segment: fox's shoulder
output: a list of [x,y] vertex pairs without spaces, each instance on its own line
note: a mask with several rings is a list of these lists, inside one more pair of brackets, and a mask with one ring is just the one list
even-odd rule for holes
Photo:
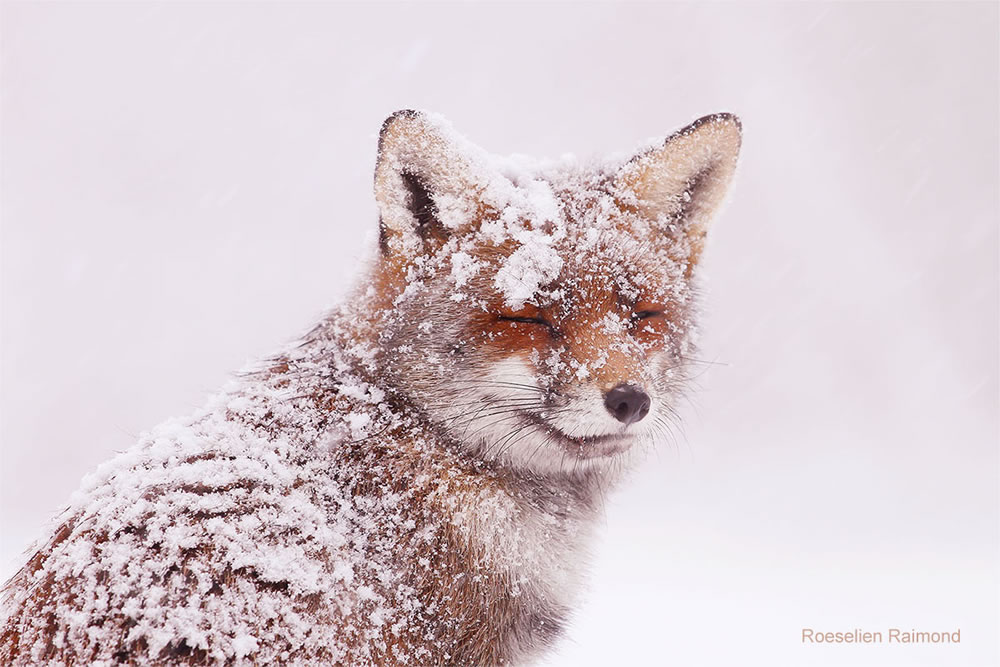
[[[57,531],[7,587],[11,614],[4,631],[3,650],[15,652],[21,659],[84,662],[103,659],[141,662],[167,658],[220,661],[252,653],[258,642],[270,648],[308,644],[309,628],[302,615],[322,613],[318,606],[332,604],[330,594],[350,572],[324,566],[331,559],[347,564],[350,523],[332,511],[339,499],[327,489],[328,498],[322,498],[308,470],[293,465],[277,452],[259,447],[219,447],[211,432],[226,427],[232,439],[252,439],[253,433],[235,423],[220,424],[204,418],[194,423],[167,425],[99,471],[76,496]],[[267,626],[280,629],[281,636],[268,636]],[[262,611],[270,623],[258,622]]]
[[142,437],[138,444],[90,474],[72,500],[53,535],[6,586],[0,655],[5,663],[176,660],[195,662],[237,659],[265,648],[270,659],[287,659],[281,653],[295,647],[317,660],[339,660],[348,647],[366,647],[365,641],[351,641],[351,616],[378,601],[377,591],[360,601],[357,582],[370,578],[378,563],[364,559],[356,545],[367,541],[339,444],[350,444],[350,417],[365,414],[359,407],[370,390],[342,373],[338,384],[350,383],[354,395],[347,397],[316,382],[306,382],[301,363],[275,363],[244,378],[190,419],[168,421]]

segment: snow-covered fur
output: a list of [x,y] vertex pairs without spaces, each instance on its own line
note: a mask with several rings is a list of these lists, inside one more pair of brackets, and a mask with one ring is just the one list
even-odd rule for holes
[[[437,116],[405,110],[387,119],[382,131],[374,186],[380,210],[380,246],[370,274],[348,302],[296,344],[242,375],[192,416],[162,424],[83,482],[53,533],[5,588],[0,654],[2,664],[521,664],[534,658],[560,634],[580,588],[589,537],[606,490],[617,481],[635,452],[655,443],[670,429],[693,349],[693,275],[709,219],[720,205],[734,170],[740,142],[739,124],[730,114],[711,115],[625,159],[586,164],[493,158],[468,143]],[[609,398],[616,387],[631,387],[647,401],[641,415]]]

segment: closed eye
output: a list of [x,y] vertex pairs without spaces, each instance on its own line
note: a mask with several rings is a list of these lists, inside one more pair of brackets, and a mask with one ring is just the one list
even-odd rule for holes
[[663,314],[663,310],[640,310],[633,313],[631,317],[632,321],[637,321],[647,319],[658,316]]
[[535,317],[511,316],[498,315],[498,319],[501,321],[517,322],[521,323],[541,325],[546,327],[551,328],[552,324],[546,320],[541,318]]

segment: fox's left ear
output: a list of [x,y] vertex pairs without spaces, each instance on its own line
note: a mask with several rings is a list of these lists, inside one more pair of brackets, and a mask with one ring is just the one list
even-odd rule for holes
[[635,156],[622,167],[614,178],[614,193],[622,208],[639,213],[672,239],[685,237],[689,240],[687,260],[691,266],[697,262],[709,224],[725,197],[734,174],[741,143],[741,125],[736,115],[721,113],[704,117],[666,138],[663,143]]

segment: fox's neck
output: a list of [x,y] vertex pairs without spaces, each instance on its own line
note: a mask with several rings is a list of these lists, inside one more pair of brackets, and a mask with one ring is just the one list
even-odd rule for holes
[[[444,426],[436,423],[415,400],[392,385],[385,365],[392,362],[379,342],[386,321],[370,300],[362,306],[342,309],[331,314],[317,325],[294,350],[280,357],[255,376],[257,389],[250,392],[268,394],[277,386],[307,400],[304,421],[332,429],[349,413],[358,409],[371,410],[353,394],[359,384],[379,393],[390,415],[406,417],[397,423],[373,424],[367,432],[371,437],[350,438],[352,445],[395,445],[417,440],[434,446],[422,454],[465,470],[467,474],[488,477],[542,509],[553,507],[550,496],[557,495],[585,507],[595,509],[600,506],[603,493],[616,482],[617,476],[605,471],[588,470],[549,475],[520,471],[497,462],[484,460],[453,437]],[[345,391],[345,380],[355,386]]]

